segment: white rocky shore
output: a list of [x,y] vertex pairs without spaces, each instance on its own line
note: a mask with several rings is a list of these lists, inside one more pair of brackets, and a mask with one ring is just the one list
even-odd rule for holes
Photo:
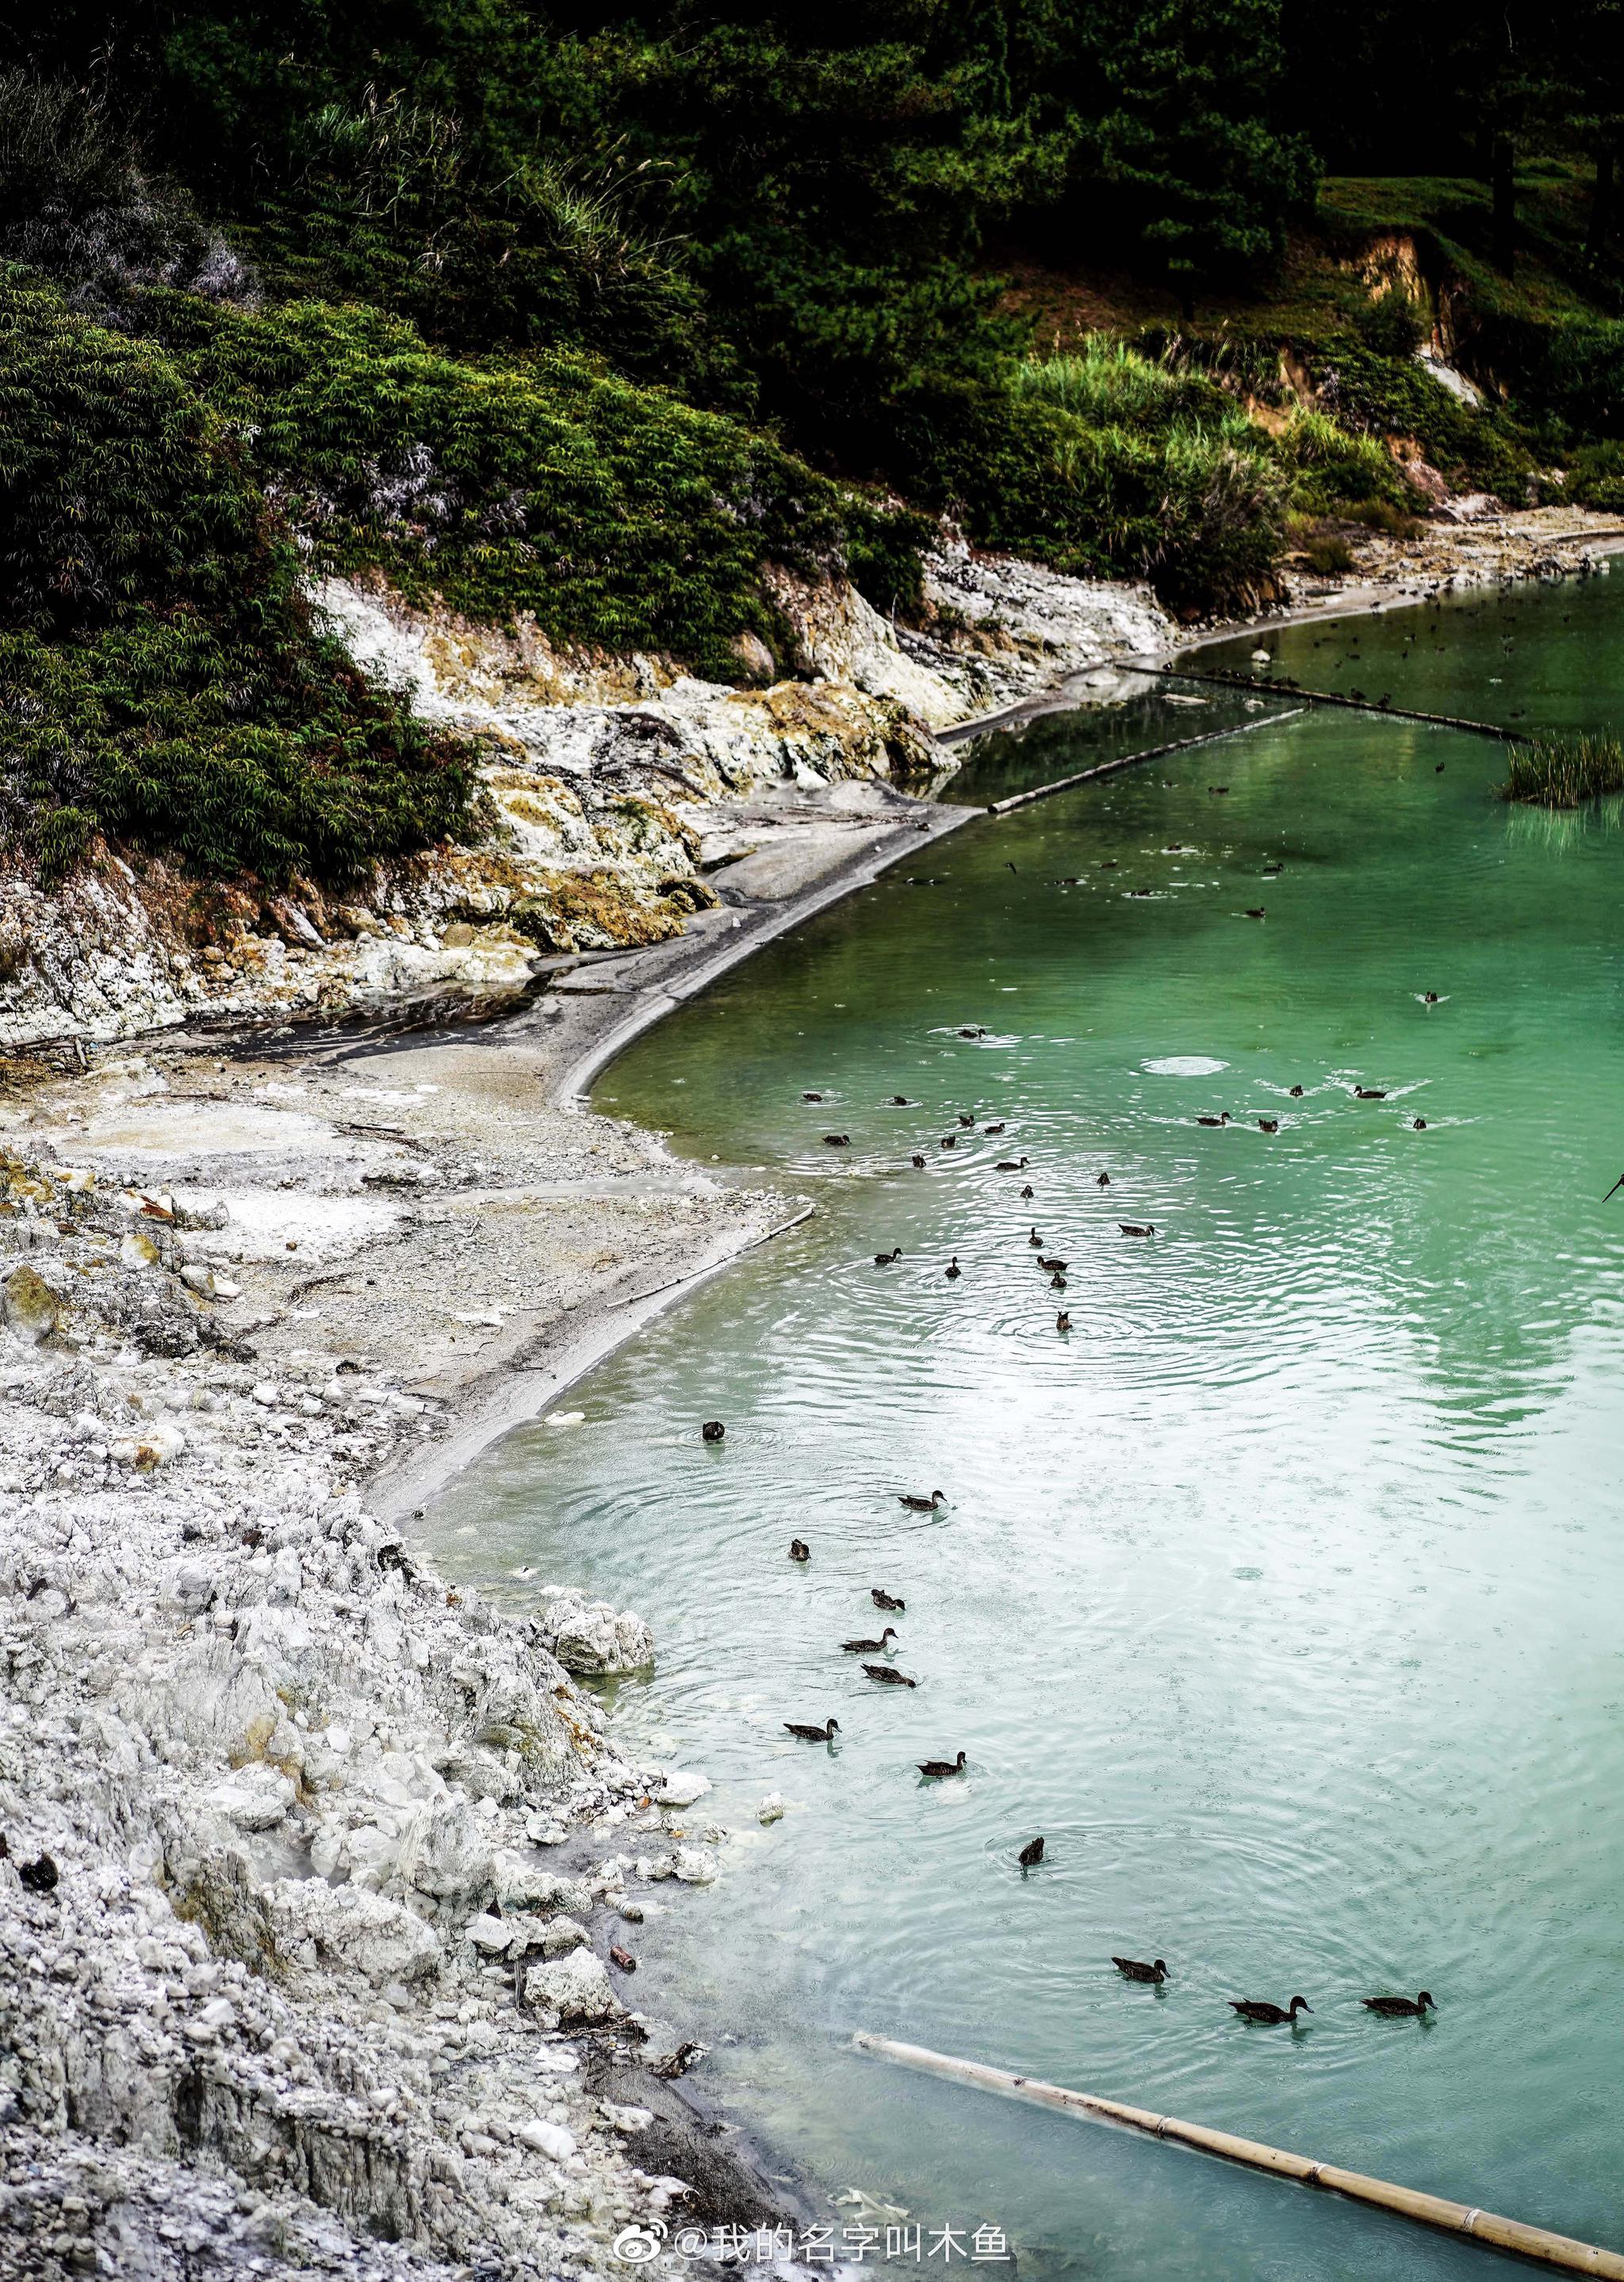
[[[487,1121],[479,1163],[447,1137],[409,1217],[431,1225],[415,1247],[365,1181],[398,1160],[393,1137],[319,1118],[310,1086],[257,1083],[258,1101],[214,1102],[219,1071],[130,1059],[8,1098],[0,1167],[0,2274],[195,2278],[216,2272],[552,2276],[614,2271],[616,2234],[679,2208],[762,2200],[647,2064],[672,2046],[630,1961],[654,1896],[715,1876],[723,1836],[689,1812],[707,1786],[679,1770],[626,1765],[578,1676],[640,1668],[654,1650],[642,1621],[552,1588],[518,1619],[436,1578],[367,1506],[365,1477],[434,1435],[450,1401],[406,1388],[470,1367],[489,1337],[490,1269],[513,1259],[516,1189],[503,1191],[508,1230],[469,1236],[456,1184],[535,1168],[499,1160],[535,1120]],[[646,1270],[687,1254],[704,1203],[677,1184],[626,1199]],[[322,1315],[293,1305],[313,1263],[357,1294]],[[599,1259],[553,1270],[560,1305],[606,1279]],[[620,1172],[635,1182],[647,1148],[622,1136]],[[391,1338],[393,1311],[411,1306],[416,1338]],[[334,1099],[367,1093],[345,1070],[330,1082]]]

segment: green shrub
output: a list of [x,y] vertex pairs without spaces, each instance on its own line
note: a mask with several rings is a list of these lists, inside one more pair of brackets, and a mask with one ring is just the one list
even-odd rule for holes
[[1310,570],[1319,576],[1340,576],[1350,571],[1355,566],[1354,554],[1347,539],[1337,533],[1315,532],[1303,541],[1303,553]]
[[1503,799],[1563,809],[1576,808],[1589,801],[1624,789],[1624,741],[1605,735],[1574,734],[1540,737],[1512,747],[1508,779],[1499,788]]
[[143,314],[174,362],[228,424],[309,542],[316,566],[343,571],[377,564],[409,599],[439,596],[474,617],[505,618],[526,609],[553,640],[668,652],[723,679],[732,670],[731,639],[745,627],[770,639],[775,622],[757,587],[761,563],[770,558],[808,569],[842,561],[847,513],[839,489],[756,432],[553,350],[502,361],[456,359],[428,345],[412,325],[372,308],[301,303],[253,314],[211,307],[190,295],[152,294]]
[[1367,346],[1379,355],[1393,359],[1409,359],[1430,335],[1431,326],[1427,315],[1402,289],[1395,284],[1376,297],[1357,317],[1359,333]]
[[1372,435],[1350,433],[1327,414],[1300,405],[1293,410],[1277,442],[1282,462],[1296,474],[1294,494],[1298,504],[1308,510],[1323,512],[1345,503],[1369,501],[1394,491],[1398,485],[1393,461],[1380,441]]
[[117,125],[100,99],[80,88],[12,71],[0,73],[0,260],[24,263],[61,283],[77,307],[104,315],[121,314],[134,290],[158,283],[189,284],[216,295],[239,291],[246,283],[240,264],[205,227],[183,190],[149,177],[128,134]]
[[1601,511],[1624,514],[1624,444],[1607,442],[1584,447],[1573,455],[1568,470],[1567,496],[1576,503]]
[[470,775],[459,748],[414,718],[403,702],[365,679],[340,647],[313,628],[301,590],[299,562],[226,428],[162,351],[70,315],[56,292],[0,278],[0,517],[8,539],[0,570],[0,830],[50,877],[76,862],[97,831],[174,853],[201,870],[342,880],[376,857],[418,845],[467,824]]
[[1159,431],[1119,425],[1093,426],[1023,378],[1008,389],[919,389],[904,401],[896,439],[920,491],[955,514],[974,536],[991,545],[1017,548],[1071,575],[1146,576],[1172,607],[1188,613],[1238,609],[1272,591],[1284,524],[1285,484],[1263,433],[1231,407],[1213,423],[1174,424]]
[[1480,487],[1520,495],[1534,460],[1525,439],[1502,411],[1465,407],[1416,361],[1381,357],[1350,338],[1329,341],[1298,342],[1297,348],[1316,384],[1321,400],[1340,425],[1351,431],[1414,437],[1429,462],[1454,480],[1465,479]]
[[1195,418],[1219,419],[1230,407],[1221,390],[1203,375],[1141,353],[1127,345],[1094,333],[1087,337],[1080,353],[1025,359],[1014,369],[1015,392],[1053,405],[1096,427],[1115,426],[1156,430]]

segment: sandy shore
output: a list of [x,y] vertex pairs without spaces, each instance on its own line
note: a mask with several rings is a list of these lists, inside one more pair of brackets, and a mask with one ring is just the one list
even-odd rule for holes
[[[752,790],[731,799],[721,901],[662,943],[549,961],[522,1010],[496,1025],[259,1036],[173,1033],[76,1050],[82,1071],[23,1060],[0,1066],[4,1404],[0,1407],[0,2276],[326,2271],[360,2276],[612,2274],[622,2232],[755,2218],[773,2207],[747,2146],[704,2112],[702,2061],[679,2080],[650,2069],[673,2042],[636,1960],[637,1926],[684,1887],[726,1874],[731,1836],[706,1817],[702,1776],[624,1762],[586,1680],[643,1665],[655,1648],[640,1618],[538,1583],[530,1618],[502,1617],[425,1569],[409,1540],[413,1510],[497,1433],[553,1409],[567,1384],[688,1287],[815,1207],[816,1200],[672,1160],[647,1133],[582,1109],[590,1078],[633,1036],[761,945],[975,813],[932,806],[871,778]],[[1574,561],[1595,542],[1536,523],[1473,563]],[[1313,604],[1315,614],[1373,607],[1365,585]],[[1077,678],[1017,710],[1077,702]],[[1095,664],[1087,695],[1110,702],[1114,678]],[[1373,586],[1394,601],[1415,568]]]

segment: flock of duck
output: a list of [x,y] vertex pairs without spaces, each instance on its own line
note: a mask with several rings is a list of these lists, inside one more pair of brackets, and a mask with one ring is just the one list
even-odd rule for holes
[[[877,1636],[859,1636],[841,1642],[842,1653],[864,1657],[862,1669],[871,1680],[885,1686],[915,1688],[918,1682],[892,1664],[869,1660],[888,1656],[900,1637],[895,1626],[886,1623]],[[1297,2014],[1314,2010],[1301,1995],[1294,1995],[1287,2006],[1259,1999],[1226,1999],[1238,2019],[1251,2025],[1296,2025]],[[1365,2010],[1380,2017],[1423,2019],[1436,2006],[1430,1992],[1422,1990],[1416,1998],[1380,1995],[1359,1999]],[[1111,1962],[1125,1981],[1161,1986],[1171,1975],[1165,1960],[1142,1960],[1113,1954]],[[1054,1290],[1065,1291],[1068,1261],[1047,1250],[1035,1222],[1025,1241]],[[952,1758],[931,1758],[916,1763],[921,1781],[935,1784],[966,1774],[969,1756],[962,1747]],[[800,1741],[832,1745],[840,1730],[838,1719],[831,1715],[821,1723],[785,1719],[785,1729]],[[911,1512],[933,1513],[948,1502],[940,1488],[927,1493],[896,1493],[898,1503]],[[1044,1862],[1047,1839],[1039,1834],[1019,1848],[1015,1859],[1023,1874]],[[906,1602],[878,1585],[870,1587],[870,1601],[882,1614],[905,1613]],[[940,1139],[943,1150],[955,1147],[961,1133],[977,1129],[978,1114],[959,1112],[955,1129]],[[810,1563],[811,1547],[797,1536],[791,1541],[787,1556],[799,1565]],[[1153,1223],[1117,1222],[1125,1237],[1152,1237],[1156,1233]],[[1014,1174],[1026,1170],[1030,1160],[1024,1155],[997,1161],[999,1173]],[[901,1246],[872,1255],[876,1268],[890,1267],[903,1257]],[[706,1441],[720,1441],[726,1432],[723,1422],[712,1420],[700,1429]],[[1231,1124],[1228,1112],[1197,1116],[1196,1124],[1216,1128]],[[1385,1091],[1356,1086],[1350,1089],[1357,1099],[1384,1100]],[[1006,1129],[1002,1121],[980,1123],[981,1135],[994,1138]],[[957,1281],[963,1273],[955,1253],[942,1272],[947,1280]],[[825,1135],[828,1146],[849,1146],[849,1135]],[[1071,1330],[1071,1315],[1061,1308],[1056,1327],[1063,1332]],[[1279,1119],[1257,1120],[1265,1134],[1279,1131]],[[1034,1199],[1035,1189],[1029,1182],[1018,1192],[1024,1203]],[[890,1097],[890,1106],[915,1106],[906,1095]],[[1110,1174],[1103,1169],[1094,1176],[1101,1190],[1110,1186]],[[824,1094],[809,1090],[801,1096],[808,1104],[822,1103]],[[928,1160],[916,1151],[910,1160],[920,1170]],[[1292,1098],[1303,1098],[1302,1084],[1288,1089]],[[1425,1004],[1438,1004],[1436,993],[1427,992]],[[1415,1119],[1414,1129],[1425,1130],[1425,1120]]]

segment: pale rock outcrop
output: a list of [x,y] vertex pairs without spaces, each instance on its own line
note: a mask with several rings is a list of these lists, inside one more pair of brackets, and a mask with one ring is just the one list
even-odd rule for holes
[[642,1619],[630,1612],[617,1612],[608,1603],[591,1601],[579,1592],[566,1588],[546,1588],[537,1597],[541,1634],[565,1669],[577,1674],[600,1676],[624,1674],[644,1669],[653,1661],[654,1646],[651,1632]]

